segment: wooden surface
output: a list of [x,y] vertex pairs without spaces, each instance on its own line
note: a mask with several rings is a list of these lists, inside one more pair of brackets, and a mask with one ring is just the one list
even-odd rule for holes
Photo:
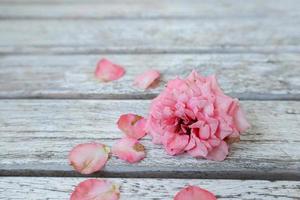
[[104,0],[87,0],[83,1],[77,0],[66,0],[62,1],[58,0],[0,0],[0,17],[3,19],[42,19],[59,19],[63,18],[76,19],[81,18],[114,19],[119,18],[123,19],[150,18],[196,18],[200,17],[204,18],[213,17],[211,18],[220,17],[278,17],[283,15],[294,16],[298,16],[300,3],[296,0],[278,0],[274,4],[272,0],[233,1],[205,0],[200,1],[194,0],[190,0],[188,4],[179,0],[144,0],[140,1],[128,0],[118,1],[112,0],[108,1]]
[[[245,180],[247,181],[233,180],[210,180],[176,179],[122,179],[116,178],[110,180],[120,185],[121,196],[121,200],[140,200],[141,198],[147,200],[172,199],[179,190],[185,186],[190,185],[198,185],[215,193],[219,200],[226,200],[230,199],[235,200],[245,199],[246,200],[270,200],[274,199],[287,200],[299,200],[300,190],[299,182],[289,181],[274,181],[276,182]],[[73,187],[85,179],[83,178],[41,178],[19,177],[5,177],[0,179],[0,199],[14,200],[23,199],[25,195],[30,199],[42,200],[46,199],[51,200],[64,200],[69,198],[68,193],[71,193]],[[266,195],[266,191],[268,191],[268,195]]]
[[[176,157],[168,156],[161,146],[153,145],[149,137],[142,140],[147,150],[147,157],[141,163],[130,165],[112,157],[102,171],[88,176],[109,178],[121,185],[122,199],[171,199],[183,187],[188,184],[198,185],[214,192],[219,199],[284,199],[300,199],[300,25],[300,0],[261,0],[245,1],[193,0],[188,3],[178,0],[114,0],[110,1],[100,0],[0,0],[0,187],[0,199],[67,199],[75,185],[86,179],[71,169],[67,162],[67,154],[74,145],[89,141],[99,141],[111,146],[122,134],[115,125],[120,114],[131,112],[147,116],[149,101],[163,89],[167,81],[178,75],[185,78],[193,68],[205,75],[216,74],[222,87],[227,94],[242,99],[241,103],[252,126],[242,137],[240,142],[232,145],[228,158],[222,163],[181,156]],[[104,84],[96,80],[93,75],[97,61],[103,57],[125,66],[126,75],[118,81]],[[162,76],[160,85],[155,89],[143,91],[132,87],[134,77],[149,68],[160,70]]]
[[[167,81],[178,76],[185,77],[194,69],[206,75],[213,74],[217,75],[220,83],[225,92],[233,96],[243,99],[281,99],[300,100],[300,58],[299,54],[293,53],[286,54],[186,54],[165,54],[153,55],[149,54],[143,55],[138,54],[132,55],[48,55],[7,55],[0,57],[0,66],[2,66],[2,70],[0,70],[0,98],[87,98],[108,99],[112,98],[123,99],[139,98],[147,99],[155,97],[163,88]],[[95,66],[100,57],[106,57],[114,61],[123,65],[126,69],[126,76],[119,80],[110,83],[102,84],[94,78],[94,72]],[[162,80],[158,88],[144,91],[133,87],[133,81],[135,76],[150,68],[159,69],[163,75]]]
[[[0,130],[2,137],[0,141],[0,174],[5,175],[31,175],[29,174],[56,176],[77,175],[67,163],[67,156],[70,149],[77,144],[90,141],[99,141],[110,146],[123,135],[116,126],[116,122],[122,113],[137,113],[146,116],[150,101],[140,100],[21,100],[1,100],[0,105],[2,116],[0,120],[3,124]],[[252,126],[241,138],[241,142],[233,145],[228,158],[223,163],[191,158],[187,156],[168,156],[161,146],[152,144],[149,137],[143,140],[147,150],[147,158],[135,165],[128,164],[116,158],[112,158],[104,170],[97,174],[103,176],[141,177],[146,175],[152,177],[171,177],[216,178],[220,176],[228,178],[237,178],[242,177],[256,179],[291,179],[296,180],[300,178],[300,151],[298,151],[300,144],[299,126],[300,114],[300,102],[284,101],[242,101],[244,107]]]
[[5,53],[39,53],[44,52],[61,53],[72,53],[85,52],[131,53],[176,52],[249,52],[276,52],[280,51],[293,52],[300,52],[300,31],[298,27],[300,21],[299,17],[290,18],[283,16],[280,21],[272,18],[229,18],[207,19],[197,18],[193,20],[187,19],[154,19],[136,20],[116,19],[100,20],[96,19],[58,20],[4,20],[0,20],[0,31],[2,34],[0,39],[1,47],[0,52]]

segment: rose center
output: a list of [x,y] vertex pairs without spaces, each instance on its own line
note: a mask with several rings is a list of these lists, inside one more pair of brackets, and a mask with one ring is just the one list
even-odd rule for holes
[[176,126],[176,131],[177,133],[190,135],[191,133],[191,128],[189,128],[190,125],[196,122],[197,122],[197,120],[189,119],[190,120],[185,120],[181,118],[179,118],[178,121],[177,128]]

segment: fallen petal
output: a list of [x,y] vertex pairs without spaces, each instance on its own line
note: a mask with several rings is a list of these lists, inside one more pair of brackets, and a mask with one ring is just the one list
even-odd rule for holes
[[125,115],[121,115],[117,123],[119,129],[123,131],[126,135],[127,136],[135,139],[139,139],[145,136],[146,134],[145,128],[146,122],[146,120],[142,117],[138,115],[132,114],[123,114]]
[[102,144],[98,143],[86,143],[84,144],[80,144],[73,148],[69,154],[69,159],[70,165],[72,165],[75,170],[83,174],[90,174],[97,171],[101,170],[103,168],[107,161],[109,156],[110,149],[106,146]]
[[120,78],[125,74],[125,69],[121,66],[113,63],[106,59],[101,59],[98,63],[95,72],[95,76],[99,79],[104,82],[107,82],[119,79]]
[[215,196],[210,192],[197,186],[189,186],[185,188],[184,188],[176,194],[174,200],[217,200]]
[[155,81],[159,79],[160,75],[160,73],[156,70],[149,70],[145,72],[144,73],[137,76],[134,81],[134,85],[142,89],[146,89],[150,87]]
[[126,137],[121,139],[112,147],[112,153],[119,158],[130,163],[134,163],[139,161],[143,159],[146,155],[144,146],[138,142],[138,140],[131,138]]
[[118,200],[120,196],[119,185],[115,184],[110,181],[98,179],[89,179],[82,182],[78,185],[76,187],[71,196],[70,200]]

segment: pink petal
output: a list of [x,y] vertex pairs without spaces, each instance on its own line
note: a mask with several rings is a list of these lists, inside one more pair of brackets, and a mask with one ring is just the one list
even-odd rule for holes
[[202,139],[208,139],[210,136],[210,128],[207,124],[203,126],[200,130],[200,136],[198,136]]
[[196,146],[192,149],[188,151],[188,154],[192,156],[197,158],[198,157],[206,157],[208,153],[208,150],[204,143],[201,142],[199,138],[198,138],[192,134],[192,136],[194,139],[196,143]]
[[123,67],[119,65],[113,63],[106,59],[101,59],[98,63],[95,72],[95,76],[99,79],[104,82],[107,82],[119,79],[120,78],[125,74],[125,71]]
[[176,194],[174,200],[217,200],[215,196],[215,195],[208,191],[197,186],[189,186],[185,188],[184,188]]
[[149,70],[145,72],[144,73],[137,76],[134,81],[134,85],[142,89],[146,89],[151,86],[152,82],[153,84],[155,80],[159,79],[160,75],[160,73],[156,70]]
[[219,133],[218,135],[221,140],[222,140],[233,133],[233,129],[230,126],[224,119],[220,119],[219,122]]
[[142,117],[138,115],[132,114],[123,114],[125,115],[121,115],[117,123],[119,129],[123,131],[126,135],[127,136],[132,138],[139,139],[145,136],[146,134],[145,128],[146,122],[146,120]]
[[235,115],[234,119],[236,124],[236,126],[239,132],[243,132],[250,127],[250,125],[247,121],[245,116],[244,113],[240,107],[238,107],[238,108]]
[[83,144],[80,144],[73,148],[69,154],[69,159],[70,165],[72,165],[76,171],[77,171],[83,174],[90,174],[94,172],[98,171],[103,168],[107,161],[109,156],[108,155],[110,151],[110,149],[106,146],[102,144],[98,143],[87,143]]
[[212,139],[210,139],[208,140],[209,144],[213,147],[219,146],[221,141],[222,140],[220,140],[216,138]]
[[216,93],[222,95],[223,93],[223,92],[218,83],[217,79],[215,75],[212,75],[207,77],[207,81],[210,82],[212,90]]
[[139,161],[143,159],[146,155],[144,146],[138,142],[138,140],[131,138],[126,137],[121,139],[112,147],[112,153],[119,158],[130,163],[134,163]]
[[163,139],[163,143],[168,154],[170,155],[174,155],[179,154],[183,152],[184,152],[186,146],[188,145],[189,141],[189,136],[187,135],[182,135],[170,133],[166,132],[168,133],[165,133]]
[[196,142],[194,138],[191,136],[190,135],[189,141],[187,145],[184,150],[187,151],[191,150],[192,149],[196,146]]
[[226,157],[228,154],[228,146],[226,142],[222,141],[221,141],[220,145],[212,149],[208,154],[206,158],[210,160],[219,161],[223,161]]
[[77,185],[70,198],[70,200],[118,200],[120,196],[119,187],[119,186],[111,182],[106,180],[94,179],[89,179],[82,182],[78,185]]

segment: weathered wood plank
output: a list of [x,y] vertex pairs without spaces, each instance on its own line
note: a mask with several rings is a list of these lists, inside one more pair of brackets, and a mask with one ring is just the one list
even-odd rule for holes
[[0,0],[0,18],[5,19],[21,19],[28,18],[32,19],[51,18],[59,19],[62,18],[68,18],[72,19],[77,18],[97,18],[102,19],[115,18],[135,18],[139,19],[143,18],[193,18],[240,17],[271,17],[294,16],[298,16],[300,12],[300,3],[296,0],[279,0],[275,2],[270,0],[238,1],[232,1],[204,0],[200,1],[192,0],[187,3],[179,0],[151,0],[134,1],[130,0],[116,1],[62,1],[32,1]]
[[[163,88],[167,81],[179,75],[185,77],[194,69],[206,75],[211,74],[217,74],[220,84],[225,92],[242,99],[300,99],[300,58],[298,54],[272,54],[268,55],[260,54],[186,54],[143,55],[140,54],[136,55],[16,55],[0,56],[0,98],[97,98],[101,99],[116,98],[120,99],[133,98],[151,98],[157,95]],[[98,81],[94,78],[94,70],[97,62],[101,57],[106,57],[117,63],[123,64],[127,71],[125,76],[120,80],[105,84]],[[132,85],[135,76],[150,68],[159,69],[162,74],[162,80],[158,88],[144,91],[136,88]]]
[[[100,141],[110,146],[123,135],[117,128],[115,124],[120,114],[131,112],[146,115],[149,101],[141,100],[116,100],[112,101],[86,100],[0,100],[0,171],[0,175],[78,176],[67,163],[67,154],[74,145],[84,142],[93,141]],[[280,179],[300,179],[300,135],[298,134],[300,125],[300,102],[286,101],[243,101],[242,103],[252,125],[251,129],[241,138],[241,142],[233,145],[228,159],[223,162],[216,162],[196,159],[185,156],[174,157],[166,155],[161,146],[152,144],[149,137],[141,141],[147,147],[147,158],[138,164],[132,165],[126,163],[113,157],[108,163],[104,170],[94,176],[127,177],[143,177],[220,178]]]
[[[137,200],[141,199],[154,200],[162,199],[171,200],[180,189],[188,185],[197,185],[213,192],[219,200],[236,200],[245,199],[268,200],[278,199],[285,200],[293,200],[300,199],[300,182],[292,181],[277,181],[273,182],[267,181],[261,181],[249,180],[245,181],[235,180],[210,180],[188,179],[114,179],[110,179],[110,180],[120,185],[121,199],[128,200]],[[0,180],[0,199],[10,200],[23,199],[40,200],[45,199],[52,200],[68,199],[73,189],[77,184],[86,179],[82,178],[55,178],[8,177],[2,177]]]
[[225,19],[209,19],[181,20],[175,19],[139,20],[70,20],[4,20],[0,21],[0,30],[1,34],[0,41],[1,46],[0,53],[26,53],[30,52],[49,53],[74,53],[83,52],[87,53],[94,52],[107,52],[130,53],[136,52],[140,53],[147,52],[212,52],[220,51],[233,52],[265,51],[269,52],[288,51],[300,52],[300,31],[299,27],[300,21],[299,17],[289,18],[283,17],[275,21],[273,18],[253,19],[243,19],[239,18]]

